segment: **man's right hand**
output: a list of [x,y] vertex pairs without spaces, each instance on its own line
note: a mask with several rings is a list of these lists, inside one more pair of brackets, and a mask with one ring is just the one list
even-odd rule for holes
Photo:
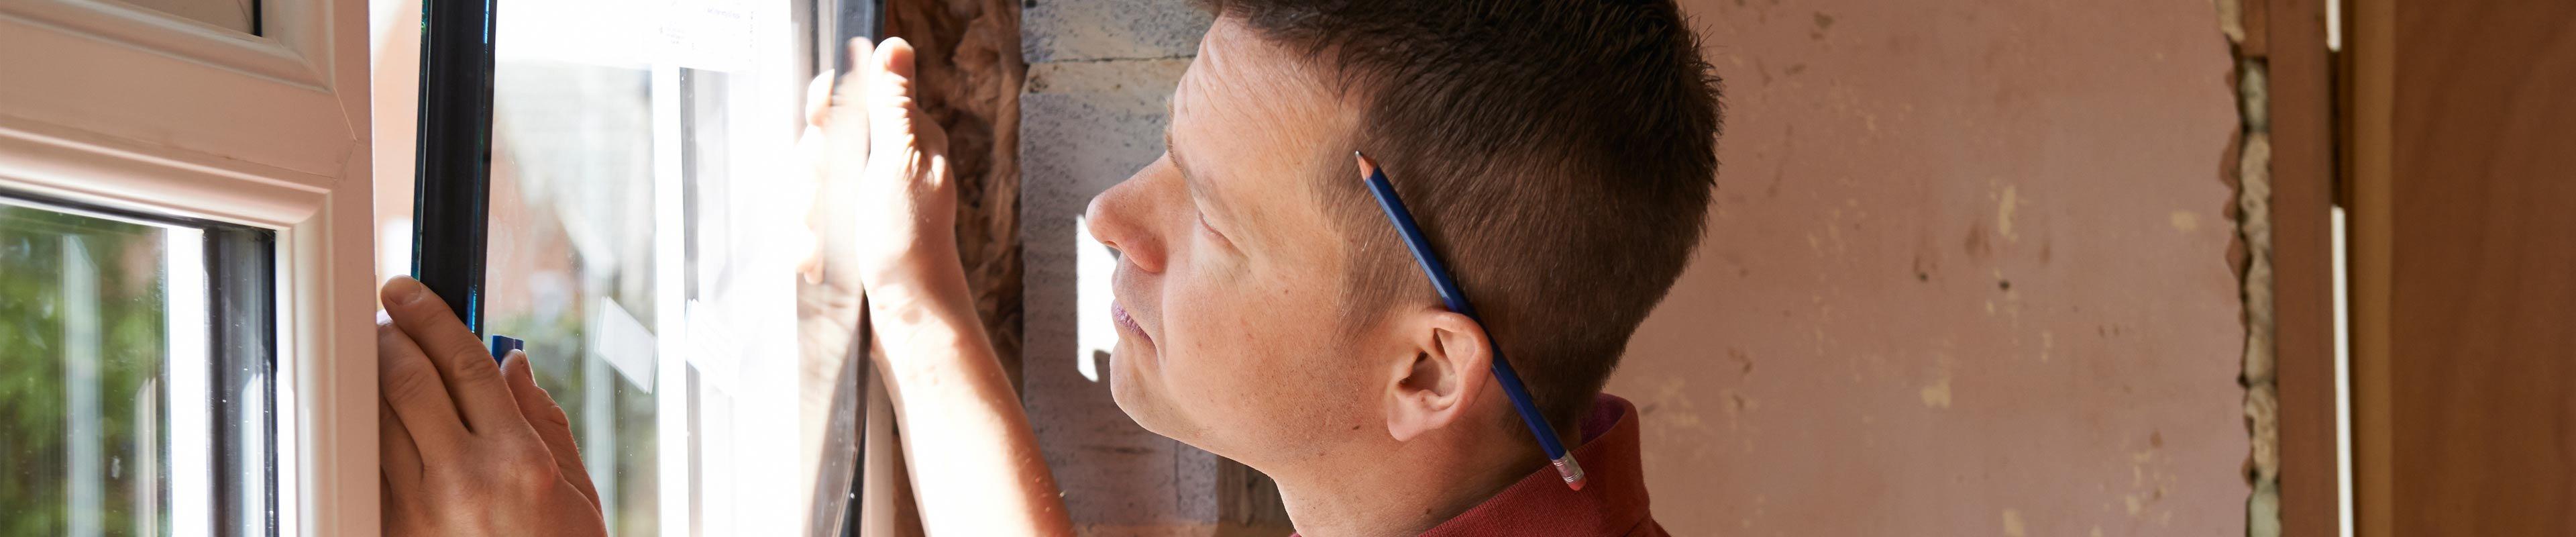
[[[805,269],[825,293],[822,322],[838,323],[806,335],[857,328],[856,295],[864,290],[877,352],[870,352],[893,405],[921,519],[931,535],[1074,535],[1071,522],[1019,400],[978,319],[958,253],[955,220],[957,193],[945,156],[946,139],[940,126],[917,104],[915,50],[898,37],[873,48],[863,39],[850,42],[851,72],[816,79],[808,95],[809,128],[802,142],[820,183],[809,220],[818,243],[817,256]],[[845,344],[826,356],[849,355]]]
[[379,318],[380,458],[384,534],[390,536],[606,536],[597,494],[573,444],[566,415],[534,381],[526,353],[515,351],[496,369],[487,350],[436,295],[412,278],[398,277],[386,283],[380,293],[385,310]]
[[847,43],[851,71],[821,75],[811,84],[807,100],[808,127],[799,144],[819,182],[807,220],[819,244],[805,271],[816,281],[851,289],[862,288],[881,299],[964,301],[964,284],[954,228],[957,194],[945,154],[947,142],[943,128],[918,105],[914,48],[898,37],[872,47],[864,37]]

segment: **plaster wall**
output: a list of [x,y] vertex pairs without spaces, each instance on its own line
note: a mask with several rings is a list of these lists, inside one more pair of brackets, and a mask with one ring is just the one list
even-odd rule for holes
[[2229,78],[2232,62],[2211,2],[2038,1],[1684,0],[1726,85],[1728,121],[1709,233],[1692,268],[1636,336],[1608,390],[1637,402],[1645,420],[1646,463],[1659,521],[1679,535],[2242,535],[2248,488],[2240,474],[2248,449],[2239,374],[2243,332],[2231,255],[2233,193],[2221,177],[2238,123]]

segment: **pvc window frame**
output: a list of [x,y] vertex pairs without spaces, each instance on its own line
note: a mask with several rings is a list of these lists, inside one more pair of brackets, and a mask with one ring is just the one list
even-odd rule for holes
[[[379,532],[374,408],[377,404],[372,326],[373,293],[366,14],[363,3],[320,0],[262,0],[257,36],[120,3],[73,0],[16,0],[0,6],[0,188],[21,197],[108,212],[205,222],[216,228],[271,236],[268,249],[240,262],[270,268],[266,296],[248,295],[232,307],[269,310],[271,325],[215,330],[215,344],[268,342],[273,353],[273,510],[264,530],[273,535],[373,535]],[[240,529],[177,527],[182,534],[238,534]]]

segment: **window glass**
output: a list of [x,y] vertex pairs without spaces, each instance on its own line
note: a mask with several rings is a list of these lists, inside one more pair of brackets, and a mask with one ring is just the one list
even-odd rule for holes
[[805,414],[799,405],[792,268],[804,245],[779,242],[802,226],[804,175],[787,173],[800,117],[801,65],[790,3],[683,0],[649,4],[566,0],[504,6],[498,18],[484,331],[524,339],[540,384],[565,408],[614,535],[692,534],[709,527],[752,536],[799,531],[812,486],[811,449],[799,449]]
[[257,534],[275,526],[273,313],[271,233],[215,223],[200,227],[0,198],[0,432],[0,525],[0,535],[147,536],[228,528],[224,533]]
[[504,58],[495,72],[495,117],[485,315],[487,332],[524,339],[539,381],[566,411],[614,532],[621,535],[653,535],[658,523],[655,374],[655,252],[650,71],[639,66],[600,65],[544,58]]
[[168,486],[169,419],[166,405],[169,299],[170,229],[0,203],[0,431],[0,488],[0,535],[151,535],[169,529]]

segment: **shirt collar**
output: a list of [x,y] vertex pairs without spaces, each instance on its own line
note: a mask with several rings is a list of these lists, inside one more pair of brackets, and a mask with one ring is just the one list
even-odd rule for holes
[[1525,478],[1473,508],[1426,532],[1424,536],[1457,537],[1484,535],[1627,535],[1645,526],[1651,526],[1648,495],[1641,470],[1639,421],[1633,403],[1604,393],[1598,396],[1581,424],[1582,443],[1572,453],[1586,473],[1587,485],[1582,491],[1570,490],[1552,466],[1542,465]]

